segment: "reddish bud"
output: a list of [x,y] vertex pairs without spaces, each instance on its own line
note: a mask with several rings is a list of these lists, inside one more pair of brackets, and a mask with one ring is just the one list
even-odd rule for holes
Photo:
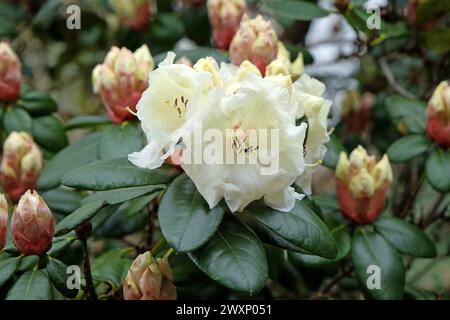
[[435,90],[431,98],[428,103],[427,116],[427,133],[429,137],[445,148],[450,148],[450,87],[448,81],[442,81]]
[[132,29],[138,31],[143,31],[148,25],[150,21],[151,16],[155,14],[156,6],[153,0],[113,0],[109,0],[109,4],[113,10],[119,18],[122,23]]
[[0,101],[13,102],[17,100],[20,94],[21,70],[21,62],[17,56],[8,44],[4,42],[0,42]]
[[8,205],[5,196],[2,194],[0,194],[0,251],[4,248],[7,238],[8,214]]

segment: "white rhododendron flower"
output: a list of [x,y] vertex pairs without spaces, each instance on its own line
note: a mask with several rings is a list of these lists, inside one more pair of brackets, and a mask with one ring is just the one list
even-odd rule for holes
[[219,70],[213,58],[200,59],[193,67],[173,64],[174,54],[169,54],[165,61],[149,75],[149,85],[137,106],[137,113],[149,143],[142,151],[131,154],[128,159],[136,165],[147,168],[158,168],[175,150],[175,145],[182,149],[180,165],[191,179],[208,204],[213,209],[223,198],[232,212],[241,211],[254,200],[263,199],[268,206],[281,211],[291,211],[296,201],[304,196],[295,192],[292,186],[296,181],[306,192],[310,191],[311,174],[315,166],[323,157],[325,150],[324,143],[329,140],[326,124],[331,102],[322,98],[325,87],[322,83],[305,75],[293,84],[290,75],[272,73],[264,78],[254,65],[245,60],[239,68],[223,62]]

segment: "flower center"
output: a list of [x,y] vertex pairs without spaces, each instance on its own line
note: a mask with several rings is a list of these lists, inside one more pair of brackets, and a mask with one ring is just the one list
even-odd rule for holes
[[175,98],[174,102],[172,103],[171,104],[169,100],[165,102],[168,106],[174,108],[177,113],[179,118],[183,118],[184,115],[186,110],[186,106],[188,102],[188,98],[187,100],[184,96],[180,96],[180,97]]
[[[245,130],[241,129],[242,121],[239,121],[233,128],[232,143],[232,147],[236,154],[244,154],[245,156],[249,156],[256,153],[259,147],[257,143],[256,131],[252,130]],[[252,133],[255,136],[251,137]]]

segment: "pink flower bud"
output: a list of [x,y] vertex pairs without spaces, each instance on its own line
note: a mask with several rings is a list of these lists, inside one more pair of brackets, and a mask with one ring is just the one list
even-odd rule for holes
[[109,3],[114,12],[116,13],[119,18],[121,22],[130,28],[137,31],[143,31],[148,26],[151,16],[156,12],[156,6],[154,0],[113,0],[109,0]]
[[16,203],[24,192],[35,187],[37,179],[41,171],[43,161],[41,152],[29,134],[25,132],[12,132],[7,138],[4,143],[3,156],[0,169],[0,179],[3,185],[4,192],[8,195],[11,200]]
[[7,238],[7,234],[8,214],[8,205],[5,196],[2,194],[0,194],[0,251],[4,248]]
[[11,227],[12,239],[16,247],[22,254],[29,255],[43,255],[51,248],[54,231],[55,222],[52,214],[49,208],[45,202],[36,191],[32,191],[28,190],[21,198],[13,213],[12,218]]
[[208,0],[207,5],[209,18],[212,29],[212,34],[216,47],[227,51],[233,38],[239,27],[242,18],[246,10],[246,4],[245,0]]
[[140,98],[143,91],[148,87],[148,73],[154,69],[154,61],[147,46],[143,45],[133,53],[126,48],[122,48],[112,47],[105,59],[104,63],[95,67],[93,71],[92,78],[94,92],[100,94],[104,103],[113,122],[120,123],[124,121],[133,119],[134,115],[126,108],[129,107],[134,112],[136,112],[136,105]]
[[230,54],[231,60],[234,65],[240,65],[243,61],[248,60],[258,67],[261,73],[264,74],[267,66],[277,57],[278,45],[278,41],[277,36],[271,22],[265,20],[260,16],[254,19],[251,19],[245,15],[242,20],[238,31],[231,42],[230,49]]
[[347,218],[358,224],[365,224],[373,222],[382,213],[387,195],[387,191],[393,179],[392,169],[386,154],[377,164],[373,156],[369,156],[364,148],[360,146],[350,154],[350,160],[343,151],[340,155],[336,171],[338,198],[342,213]]
[[154,259],[150,251],[143,254],[140,254],[133,262],[124,281],[123,287],[125,300],[176,300],[176,289],[173,283],[172,271],[168,262],[167,258],[159,259]]
[[20,94],[21,70],[21,62],[17,56],[7,43],[3,42],[0,42],[0,101],[13,102],[17,100]]
[[427,116],[427,133],[429,137],[445,148],[450,148],[450,87],[448,81],[442,81],[435,90],[431,98],[428,103]]
[[348,90],[343,97],[341,105],[341,115],[344,121],[347,128],[351,131],[356,132],[360,132],[364,130],[367,126],[369,122],[370,118],[370,111],[376,101],[374,95],[368,92],[365,93],[361,96],[359,92],[355,90]]

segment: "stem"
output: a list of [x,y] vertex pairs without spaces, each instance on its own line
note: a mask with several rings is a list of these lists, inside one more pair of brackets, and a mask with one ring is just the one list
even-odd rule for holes
[[445,214],[447,207],[441,212],[436,212],[445,196],[445,194],[441,193],[440,193],[439,197],[438,197],[433,206],[429,212],[428,215],[424,217],[420,223],[420,227],[423,229],[427,228],[430,225]]
[[176,251],[172,248],[170,248],[166,253],[164,256],[165,259],[167,259]]
[[152,256],[153,256],[157,255],[163,246],[165,245],[166,241],[164,237],[161,237],[158,241],[154,246],[151,251]]
[[90,262],[88,253],[87,240],[88,239],[81,239],[83,249],[84,253],[84,265],[83,263],[84,269],[84,275],[86,283],[86,291],[87,299],[90,300],[98,300],[94,285],[92,277]]

